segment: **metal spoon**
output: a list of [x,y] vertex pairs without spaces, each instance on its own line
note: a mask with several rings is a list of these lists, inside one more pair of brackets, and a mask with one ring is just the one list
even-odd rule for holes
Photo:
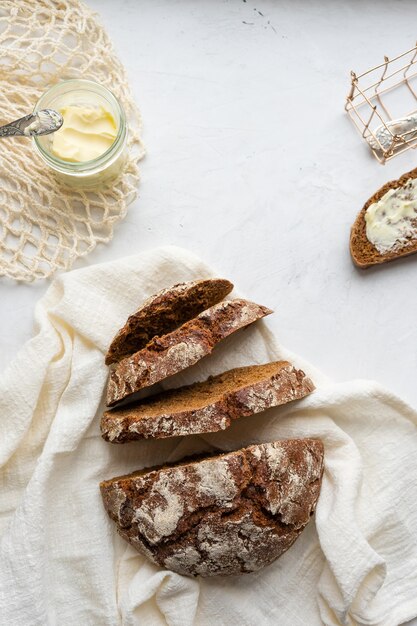
[[29,137],[35,135],[37,136],[50,134],[57,131],[62,125],[64,120],[60,113],[52,109],[44,109],[31,114],[30,114],[15,121],[0,127],[0,138],[12,136],[25,136]]
[[[415,139],[415,135],[417,132],[417,114],[415,113],[405,117],[390,121],[383,125],[379,126],[372,132],[376,139],[376,141],[373,136],[368,137],[367,140],[372,149],[379,152],[390,150],[396,142],[395,136],[399,136],[408,141]],[[403,145],[404,141],[402,144],[397,140],[397,145]]]

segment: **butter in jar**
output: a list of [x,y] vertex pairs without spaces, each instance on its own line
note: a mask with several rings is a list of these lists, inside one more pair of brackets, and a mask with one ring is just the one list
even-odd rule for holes
[[40,99],[35,107],[35,111],[44,108],[53,108],[62,114],[64,122],[60,130],[50,135],[33,137],[35,147],[42,158],[53,170],[60,181],[72,186],[88,188],[99,186],[118,175],[125,160],[125,150],[127,138],[127,125],[124,112],[119,102],[108,89],[92,81],[80,79],[73,79],[60,82],[47,91]]
[[58,109],[64,120],[64,124],[58,131],[53,134],[51,150],[54,155],[63,160],[77,163],[94,160],[101,156],[110,149],[117,137],[117,125],[110,111],[101,106],[97,107],[73,105],[69,105]]

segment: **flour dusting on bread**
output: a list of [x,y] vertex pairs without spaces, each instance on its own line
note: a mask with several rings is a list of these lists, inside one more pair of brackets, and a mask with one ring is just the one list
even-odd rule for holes
[[[321,441],[313,439],[299,439],[260,444],[218,456],[187,462],[104,481],[101,485],[103,501],[110,517],[116,522],[119,533],[140,551],[152,555],[153,562],[185,575],[223,575],[254,571],[271,562],[291,546],[309,520],[316,504],[319,493],[323,468],[323,446]],[[121,490],[127,495],[125,501],[111,495]]]

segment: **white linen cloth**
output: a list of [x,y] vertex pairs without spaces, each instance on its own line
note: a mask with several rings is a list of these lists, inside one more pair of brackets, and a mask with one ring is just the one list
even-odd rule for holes
[[[212,355],[168,382],[172,385],[190,382],[231,367],[286,357],[305,370],[317,384],[317,391],[301,401],[237,421],[224,433],[113,445],[101,440],[98,420],[104,407],[102,395],[108,373],[102,356],[115,332],[145,297],[176,282],[214,275],[212,270],[186,251],[169,247],[58,276],[36,307],[36,336],[29,341],[2,377],[0,385],[0,529],[2,534],[0,556],[0,623],[9,626],[130,626],[253,625],[308,626],[327,624],[395,626],[417,614],[417,413],[373,382],[359,381],[336,384],[278,345],[269,331],[267,319],[227,339]],[[227,451],[255,442],[302,436],[322,437],[325,445],[325,473],[315,518],[283,557],[257,573],[228,578],[190,579],[155,567],[121,539],[103,509],[98,487],[100,480],[216,445]]]

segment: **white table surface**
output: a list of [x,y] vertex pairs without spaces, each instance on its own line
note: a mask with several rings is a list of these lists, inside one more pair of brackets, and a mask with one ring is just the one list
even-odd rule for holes
[[[144,119],[144,138],[149,153],[141,165],[142,179],[138,197],[124,222],[118,226],[112,244],[100,247],[76,267],[102,262],[168,243],[188,247],[217,268],[219,274],[231,278],[244,294],[277,310],[267,321],[284,345],[309,360],[337,381],[361,377],[375,379],[417,407],[416,367],[417,363],[417,257],[365,272],[354,268],[348,252],[349,228],[365,200],[386,181],[417,165],[417,152],[410,151],[382,166],[371,156],[343,110],[351,68],[361,71],[382,61],[383,54],[394,55],[414,45],[417,10],[413,1],[387,3],[369,2],[281,2],[261,0],[200,1],[90,0],[90,5],[99,12],[130,77],[132,87]],[[34,305],[49,284],[19,285],[0,282],[0,368],[4,368],[31,334]],[[396,24],[388,39],[384,34],[389,22]]]
[[[386,181],[417,165],[417,152],[410,151],[381,167],[366,149],[343,110],[351,69],[361,71],[382,61],[384,53],[393,56],[415,44],[417,10],[414,0],[385,3],[367,0],[359,2],[243,0],[179,1],[169,0],[90,0],[90,5],[99,12],[130,77],[132,88],[142,112],[148,155],[142,163],[142,185],[125,221],[117,227],[113,243],[98,249],[75,267],[114,259],[168,243],[189,248],[217,268],[219,274],[233,280],[242,293],[277,310],[267,321],[284,345],[314,363],[336,381],[358,378],[374,378],[417,408],[416,368],[417,364],[417,257],[365,272],[354,269],[348,251],[349,228],[365,200]],[[33,332],[33,307],[49,284],[18,285],[0,281],[0,367],[4,368]]]

